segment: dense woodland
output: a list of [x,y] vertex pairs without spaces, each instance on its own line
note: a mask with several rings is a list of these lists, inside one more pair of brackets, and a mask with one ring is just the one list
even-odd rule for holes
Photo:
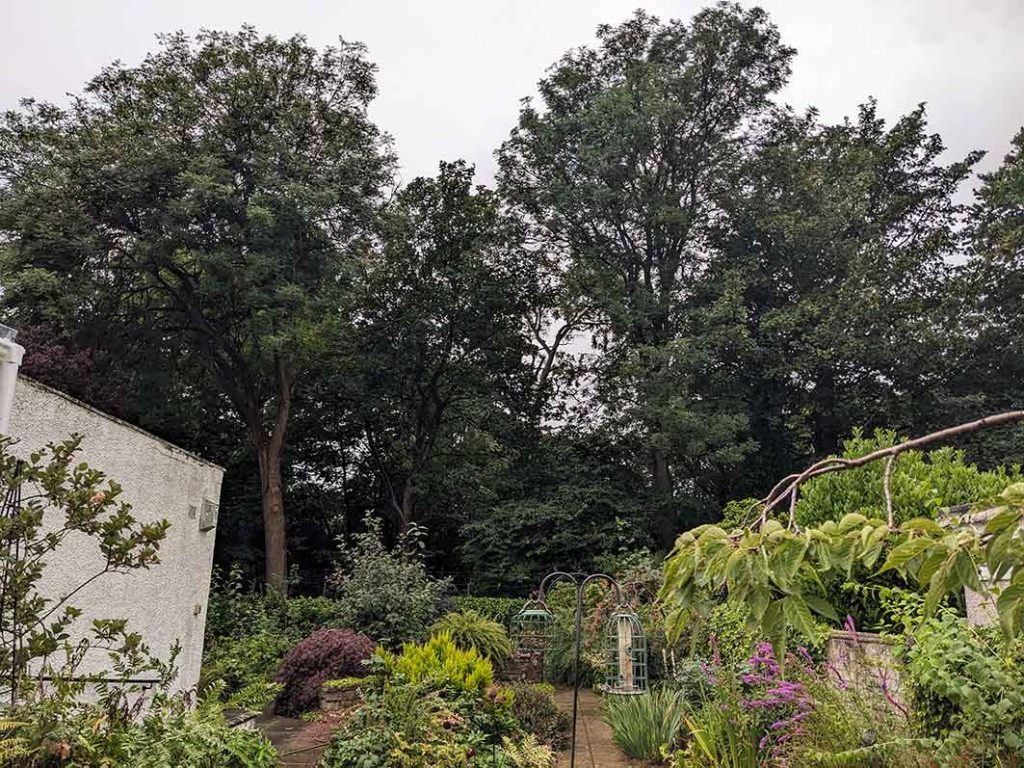
[[[243,30],[166,36],[141,64],[108,66],[63,107],[28,100],[0,121],[0,267],[4,323],[15,326],[27,350],[24,372],[226,466],[217,554],[220,563],[246,562],[252,578],[319,594],[338,541],[361,530],[367,512],[383,520],[389,535],[422,527],[432,569],[479,595],[519,591],[552,567],[583,568],[616,553],[669,549],[678,533],[719,517],[727,500],[763,496],[780,477],[832,452],[858,427],[914,434],[1024,404],[1024,129],[996,171],[975,176],[983,151],[950,158],[927,124],[925,106],[887,123],[874,102],[850,105],[851,118],[835,125],[779,100],[795,56],[764,12],[723,3],[684,21],[664,22],[641,12],[553,62],[500,148],[494,188],[480,185],[473,168],[457,158],[440,162],[436,176],[399,184],[394,146],[366,112],[376,93],[373,53],[349,41],[328,50]],[[1001,430],[967,442],[968,458],[982,466],[1024,461],[1024,435]]]

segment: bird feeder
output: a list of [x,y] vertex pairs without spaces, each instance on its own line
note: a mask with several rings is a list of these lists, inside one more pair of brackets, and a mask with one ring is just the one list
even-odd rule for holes
[[607,693],[624,695],[637,694],[647,691],[648,681],[648,665],[647,640],[638,616],[633,612],[621,606],[611,617],[608,627],[607,646],[608,665],[604,689]]
[[510,625],[510,638],[512,642],[515,655],[519,656],[536,655],[542,655],[551,633],[554,616],[542,600],[529,600],[519,612],[512,617]]

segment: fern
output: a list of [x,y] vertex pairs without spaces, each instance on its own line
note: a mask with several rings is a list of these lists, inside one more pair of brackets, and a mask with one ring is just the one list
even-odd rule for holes
[[0,719],[0,765],[11,765],[17,760],[28,757],[31,752],[27,740],[17,735],[18,729],[24,727],[27,723],[11,720]]
[[554,756],[552,752],[547,746],[540,744],[534,736],[528,734],[518,742],[507,736],[503,737],[502,744],[506,756],[514,768],[551,768],[554,764]]

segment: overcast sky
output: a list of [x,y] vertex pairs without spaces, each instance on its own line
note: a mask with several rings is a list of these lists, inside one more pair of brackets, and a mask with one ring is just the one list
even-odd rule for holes
[[[343,37],[364,42],[379,68],[380,94],[371,114],[395,139],[405,179],[434,172],[438,160],[464,157],[475,163],[484,182],[494,176],[493,152],[515,123],[519,99],[534,92],[535,81],[568,48],[592,42],[597,24],[622,22],[639,5],[659,16],[687,19],[707,2],[665,0],[407,0],[0,0],[0,108],[12,108],[23,95],[58,102],[112,60],[136,63],[154,44],[155,33],[200,28],[234,29],[244,22],[283,37],[299,31],[319,46]],[[927,101],[931,128],[945,138],[950,158],[975,148],[989,150],[983,169],[998,163],[1024,119],[1024,0],[767,0],[762,3],[780,28],[784,41],[798,49],[793,76],[781,99],[797,107],[816,105],[826,120],[840,120],[871,94],[878,98],[881,114],[891,118]]]

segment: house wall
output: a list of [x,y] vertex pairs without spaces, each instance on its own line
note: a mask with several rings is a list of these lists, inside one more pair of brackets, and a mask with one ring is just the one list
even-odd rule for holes
[[[175,446],[23,376],[17,383],[8,433],[19,441],[13,451],[25,456],[51,442],[62,441],[74,432],[83,435],[81,459],[123,486],[123,499],[133,505],[132,514],[140,521],[168,520],[171,524],[160,550],[160,563],[150,569],[121,574],[104,574],[73,596],[68,603],[84,610],[74,630],[80,634],[94,618],[128,619],[128,630],[140,633],[153,654],[166,658],[173,643],[180,642],[178,688],[186,690],[198,684],[215,536],[216,506],[219,502],[223,469]],[[43,594],[55,596],[66,594],[104,566],[93,541],[83,536],[69,537],[49,561],[40,587]],[[99,652],[85,659],[80,671],[90,675],[108,668],[106,655]],[[208,526],[212,515],[213,527],[203,531],[201,525]]]

